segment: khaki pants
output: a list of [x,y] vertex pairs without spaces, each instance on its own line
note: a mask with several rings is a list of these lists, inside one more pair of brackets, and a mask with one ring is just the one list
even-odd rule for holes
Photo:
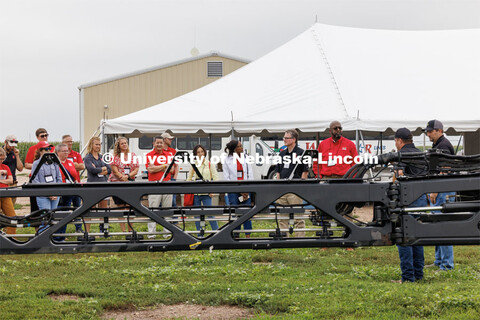
[[[172,201],[173,197],[172,194],[162,194],[158,195],[148,195],[149,208],[150,207],[159,207],[161,202],[161,207],[163,208],[172,206]],[[150,222],[146,225],[148,226],[148,231],[151,232],[155,232],[156,230],[156,223],[154,222]],[[156,236],[152,235],[147,236],[150,238],[154,238]]]
[[[280,205],[299,205],[303,204],[303,200],[299,197],[298,196],[291,193],[288,193],[279,198],[276,202]],[[300,229],[304,229],[305,227],[305,221],[300,219],[295,219],[294,222],[294,230]],[[288,229],[289,227],[288,220],[279,220],[279,225],[281,229]],[[305,232],[294,232],[294,235],[298,237],[305,237]]]
[[[5,198],[0,198],[0,206],[2,210],[4,215],[11,217],[17,216],[16,215],[13,203],[11,198],[7,197],[3,197]],[[16,228],[12,227],[8,227],[4,229],[6,229],[6,233],[9,234],[16,234]]]

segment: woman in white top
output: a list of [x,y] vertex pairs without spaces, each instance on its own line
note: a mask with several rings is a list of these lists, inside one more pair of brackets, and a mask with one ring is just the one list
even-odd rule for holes
[[[212,181],[216,181],[219,179],[217,171],[215,165],[211,164],[206,158],[206,152],[205,148],[201,145],[196,145],[193,150],[193,155],[198,157],[195,164],[199,172],[202,176],[204,180]],[[212,206],[212,197],[215,195],[211,193],[209,194],[194,194],[194,201],[193,205],[196,206],[204,205],[205,206]],[[191,168],[188,176],[187,181],[194,181],[200,179],[192,168]],[[218,230],[218,225],[217,221],[210,221],[210,223],[212,230]],[[195,223],[197,230],[201,230],[200,222],[195,220]]]
[[[232,140],[226,145],[225,152],[229,153],[223,165],[223,172],[225,180],[231,180],[235,181],[244,180],[253,180],[253,172],[251,164],[245,162],[240,160],[243,153],[243,146],[241,142],[237,140]],[[251,195],[248,193],[229,193],[225,203],[232,206],[245,205],[251,205]],[[252,230],[252,222],[249,220],[243,224],[244,230]],[[250,237],[250,233],[245,233],[247,238]],[[234,230],[240,230],[240,225],[239,227]]]

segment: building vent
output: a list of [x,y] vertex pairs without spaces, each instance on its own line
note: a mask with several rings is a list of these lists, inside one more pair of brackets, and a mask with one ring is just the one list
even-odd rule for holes
[[211,62],[207,62],[207,76],[210,77],[222,77],[223,75],[223,62],[221,61],[209,61]]

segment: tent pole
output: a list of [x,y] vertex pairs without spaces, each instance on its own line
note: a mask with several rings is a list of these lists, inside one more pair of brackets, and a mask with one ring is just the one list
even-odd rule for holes
[[[383,154],[383,132],[380,132],[380,154]],[[378,155],[378,151],[377,149],[377,153]]]
[[[455,155],[457,155],[460,144],[462,140],[462,138],[464,134],[463,132],[460,136],[457,146],[455,150]],[[463,152],[464,154],[464,149]]]
[[360,150],[359,145],[359,131],[357,130],[355,130],[356,134],[356,139],[355,137],[357,150],[358,151]]
[[231,129],[232,127],[231,132],[231,140],[234,140],[235,138],[234,129],[234,125],[233,120],[234,122],[233,118],[234,120],[233,115],[233,111],[231,111]]
[[101,152],[102,154],[105,153],[106,145],[105,137],[104,126],[105,120],[102,120],[101,125],[101,138],[102,148]]
[[212,155],[212,135],[210,132],[209,137],[209,159],[211,159]]

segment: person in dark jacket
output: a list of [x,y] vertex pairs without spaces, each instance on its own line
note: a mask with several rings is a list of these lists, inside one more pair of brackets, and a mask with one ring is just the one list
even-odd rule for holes
[[[438,120],[432,120],[428,122],[427,126],[424,130],[429,138],[433,143],[432,148],[438,149],[447,154],[453,155],[455,154],[454,149],[451,143],[444,135],[442,122]],[[435,259],[434,263],[426,266],[427,267],[439,267],[439,270],[446,271],[454,268],[454,259],[453,246],[436,246],[435,253]],[[429,196],[430,204],[433,206],[440,206],[447,202],[454,202],[456,193],[454,192],[446,192],[442,193],[431,193]]]
[[[399,254],[401,271],[402,273],[401,280],[393,280],[393,282],[415,282],[423,279],[424,259],[424,250],[423,246],[405,246],[397,245]],[[418,152],[422,151],[416,148],[413,142],[413,136],[409,129],[405,128],[399,128],[395,134],[395,144],[399,153]],[[424,172],[421,168],[414,167],[404,163],[399,163],[397,174],[400,176],[416,176]],[[427,198],[425,194],[409,205],[409,207],[427,207]]]
[[[87,172],[87,182],[107,182],[108,178],[112,171],[110,165],[103,161],[103,156],[100,152],[101,148],[101,141],[99,137],[92,137],[89,141],[87,147],[87,154],[84,158],[84,162]],[[108,203],[106,198],[98,203],[98,208],[108,208]],[[88,233],[91,225],[90,224],[85,225]],[[103,224],[100,224],[100,232],[103,232]]]

